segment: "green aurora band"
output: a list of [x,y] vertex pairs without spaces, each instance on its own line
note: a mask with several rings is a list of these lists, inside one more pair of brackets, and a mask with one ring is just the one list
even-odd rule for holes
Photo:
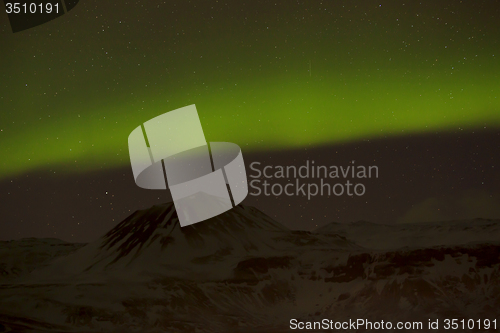
[[[301,81],[288,77],[281,78],[271,77],[261,81],[236,83],[235,87],[198,90],[195,97],[179,91],[168,98],[145,97],[146,102],[138,104],[122,100],[100,106],[106,110],[105,115],[99,109],[89,112],[95,105],[80,105],[70,114],[23,131],[3,131],[0,146],[3,158],[0,168],[0,176],[5,177],[39,168],[53,168],[72,172],[121,166],[128,164],[127,138],[132,129],[147,120],[168,111],[190,104],[196,104],[202,123],[207,141],[225,141],[238,143],[245,150],[267,150],[336,143],[355,140],[423,132],[500,125],[500,100],[495,97],[498,90],[488,78],[478,85],[477,80],[469,80],[473,73],[459,73],[458,71],[447,77],[433,78],[399,78],[395,75],[382,75],[375,72],[365,79],[353,81],[306,78]],[[78,168],[70,165],[78,161]]]
[[[443,9],[431,1],[418,17],[413,10],[390,10],[392,5],[355,7],[347,14],[347,3],[329,12],[319,8],[308,20],[297,22],[294,7],[269,5],[268,17],[259,21],[260,10],[245,25],[225,14],[229,7],[222,7],[217,24],[207,25],[206,9],[169,21],[159,12],[158,22],[175,22],[154,37],[151,32],[154,27],[137,20],[121,21],[111,9],[102,12],[112,29],[104,32],[94,13],[83,11],[70,19],[62,19],[22,33],[2,36],[2,45],[10,45],[5,54],[3,76],[11,81],[0,95],[0,180],[35,170],[74,173],[129,165],[127,139],[130,132],[142,123],[158,115],[191,104],[196,104],[207,141],[225,141],[237,143],[244,152],[289,149],[438,131],[456,131],[481,127],[500,128],[499,64],[496,44],[498,29],[484,30],[480,17],[448,15],[446,23],[435,14]],[[277,21],[273,11],[288,11],[289,25],[283,20]],[[200,27],[190,25],[195,14],[199,15]],[[235,10],[234,15],[251,15],[245,12]],[[464,19],[472,21],[470,25],[461,24]],[[180,38],[181,27],[186,35]],[[228,23],[235,29],[227,30]],[[74,36],[64,31],[75,31]],[[337,15],[335,22],[330,13]]]

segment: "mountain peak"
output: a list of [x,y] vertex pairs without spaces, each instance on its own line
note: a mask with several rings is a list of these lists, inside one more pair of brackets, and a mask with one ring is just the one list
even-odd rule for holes
[[125,269],[132,273],[160,275],[171,274],[188,263],[198,263],[189,267],[205,271],[204,264],[213,268],[209,271],[218,271],[212,267],[220,262],[232,263],[232,256],[236,262],[242,257],[254,254],[270,254],[276,251],[276,239],[283,239],[291,231],[254,207],[239,205],[224,213],[193,225],[181,227],[173,203],[163,203],[133,213],[96,241],[89,244],[73,254],[55,262],[53,266],[70,274],[77,274],[82,272],[119,271]]
[[119,255],[109,264],[113,264],[121,258],[133,252],[135,258],[142,252],[140,251],[158,241],[163,251],[177,239],[184,238],[190,245],[199,244],[195,247],[202,246],[201,238],[205,235],[220,237],[224,234],[235,236],[239,235],[247,251],[254,247],[247,236],[249,229],[257,229],[269,231],[284,231],[288,229],[255,208],[239,205],[233,209],[222,214],[196,224],[184,227],[180,226],[179,220],[173,202],[155,205],[148,209],[136,211],[112,229],[101,238],[101,244],[99,248],[104,251],[115,249]]

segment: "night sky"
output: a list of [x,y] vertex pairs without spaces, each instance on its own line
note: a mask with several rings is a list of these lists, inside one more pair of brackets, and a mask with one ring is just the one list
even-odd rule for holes
[[254,161],[276,165],[302,165],[307,160],[326,165],[378,165],[380,178],[367,180],[365,196],[320,198],[248,196],[243,203],[255,206],[292,229],[310,229],[333,221],[344,222],[363,220],[392,223],[473,218],[500,218],[500,43],[500,7],[496,1],[250,1],[104,1],[82,0],[72,11],[48,23],[19,33],[12,33],[6,14],[0,15],[0,217],[0,240],[28,237],[55,237],[70,241],[89,241],[97,238],[135,210],[170,200],[169,192],[139,189],[134,183],[127,147],[128,134],[142,123],[165,112],[196,103],[207,141],[228,141],[240,145],[247,166]]

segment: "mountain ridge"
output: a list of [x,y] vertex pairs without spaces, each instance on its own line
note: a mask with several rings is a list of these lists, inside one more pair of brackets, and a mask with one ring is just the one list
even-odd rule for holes
[[434,222],[422,222],[398,224],[387,224],[367,222],[342,224],[343,223],[334,222],[318,228],[312,231],[313,233],[326,234],[334,234],[341,235],[361,246],[369,249],[390,250],[406,247],[417,248],[419,247],[446,246],[458,245],[470,243],[483,243],[494,242],[500,239],[500,220],[496,219],[490,219],[476,218],[471,220],[467,219],[461,220],[440,221]]
[[327,246],[333,246],[332,239],[341,249],[357,247],[351,242],[335,235],[315,236],[307,232],[308,236],[290,230],[254,207],[239,205],[224,213],[202,222],[181,228],[173,203],[165,203],[134,212],[97,240],[88,244],[69,256],[56,260],[50,268],[36,272],[37,278],[54,276],[56,272],[63,272],[67,275],[75,275],[126,270],[132,274],[147,275],[168,275],[185,274],[186,263],[197,263],[190,266],[193,276],[206,274],[214,275],[213,271],[217,271],[220,278],[227,278],[231,273],[232,266],[236,265],[242,258],[254,256],[271,256],[297,252],[297,247],[303,246],[307,240]]
[[[487,240],[495,237],[496,223],[478,220],[474,229],[469,223],[433,223],[422,226],[403,226],[398,229],[363,223],[333,226],[359,240],[370,238],[380,248],[376,249],[361,246],[341,234],[289,230],[255,208],[240,206],[206,221],[182,228],[178,224],[172,204],[163,204],[133,213],[97,240],[60,256],[26,274],[3,280],[0,286],[0,331],[31,332],[141,332],[148,333],[171,332],[288,332],[290,317],[305,321],[318,321],[325,318],[340,322],[350,318],[391,321],[419,320],[426,323],[429,318],[498,318],[500,299],[500,242]],[[462,236],[449,238],[437,245],[421,241],[451,234]],[[46,249],[45,242],[31,240],[26,243]],[[417,246],[407,246],[412,237],[416,239]],[[484,241],[472,244],[475,237]],[[399,237],[399,245],[394,242],[395,235]]]

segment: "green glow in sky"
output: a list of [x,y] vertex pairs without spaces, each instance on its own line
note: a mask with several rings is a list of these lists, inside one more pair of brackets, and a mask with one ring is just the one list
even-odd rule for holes
[[500,122],[500,100],[494,97],[493,83],[491,79],[480,84],[469,80],[467,75],[458,73],[445,78],[432,79],[408,77],[404,80],[396,75],[371,73],[366,79],[356,81],[346,80],[340,81],[328,78],[306,77],[299,81],[290,76],[281,78],[275,77],[216,88],[197,91],[196,96],[188,96],[189,88],[185,88],[168,98],[156,98],[144,91],[146,102],[142,103],[140,112],[136,110],[137,105],[121,99],[101,106],[92,105],[87,108],[85,103],[66,115],[63,109],[54,110],[54,114],[59,114],[58,118],[49,122],[48,118],[41,120],[16,117],[14,122],[28,122],[32,125],[21,131],[3,130],[0,151],[4,152],[0,172],[4,176],[53,165],[67,165],[72,170],[76,168],[70,165],[78,161],[78,168],[89,169],[124,165],[129,163],[127,145],[128,134],[139,124],[162,113],[193,103],[197,106],[207,140],[235,142],[245,150],[289,148],[419,132],[465,128],[477,126],[498,126]]
[[[339,19],[321,18],[326,9],[309,20],[301,21],[303,31],[293,28],[294,9],[279,16],[290,17],[290,27],[271,12],[251,26],[240,26],[239,20],[221,13],[217,23],[202,30],[182,19],[163,30],[151,35],[152,25],[122,21],[114,12],[101,8],[110,32],[89,20],[93,14],[74,10],[75,17],[59,20],[21,33],[2,36],[2,45],[7,45],[3,76],[8,82],[0,95],[0,154],[0,179],[38,169],[71,173],[130,165],[126,140],[130,132],[142,123],[162,113],[196,103],[207,141],[225,141],[237,143],[243,151],[294,148],[433,131],[459,130],[481,126],[500,127],[500,105],[497,55],[490,43],[497,32],[483,30],[481,36],[475,26],[470,25],[458,34],[448,28],[463,18],[448,17],[445,25],[432,9],[377,12],[385,10],[385,6],[367,6],[362,14],[350,11],[351,19],[341,13],[345,6],[329,9]],[[248,8],[247,16],[258,15]],[[226,32],[228,26],[235,28]]]

